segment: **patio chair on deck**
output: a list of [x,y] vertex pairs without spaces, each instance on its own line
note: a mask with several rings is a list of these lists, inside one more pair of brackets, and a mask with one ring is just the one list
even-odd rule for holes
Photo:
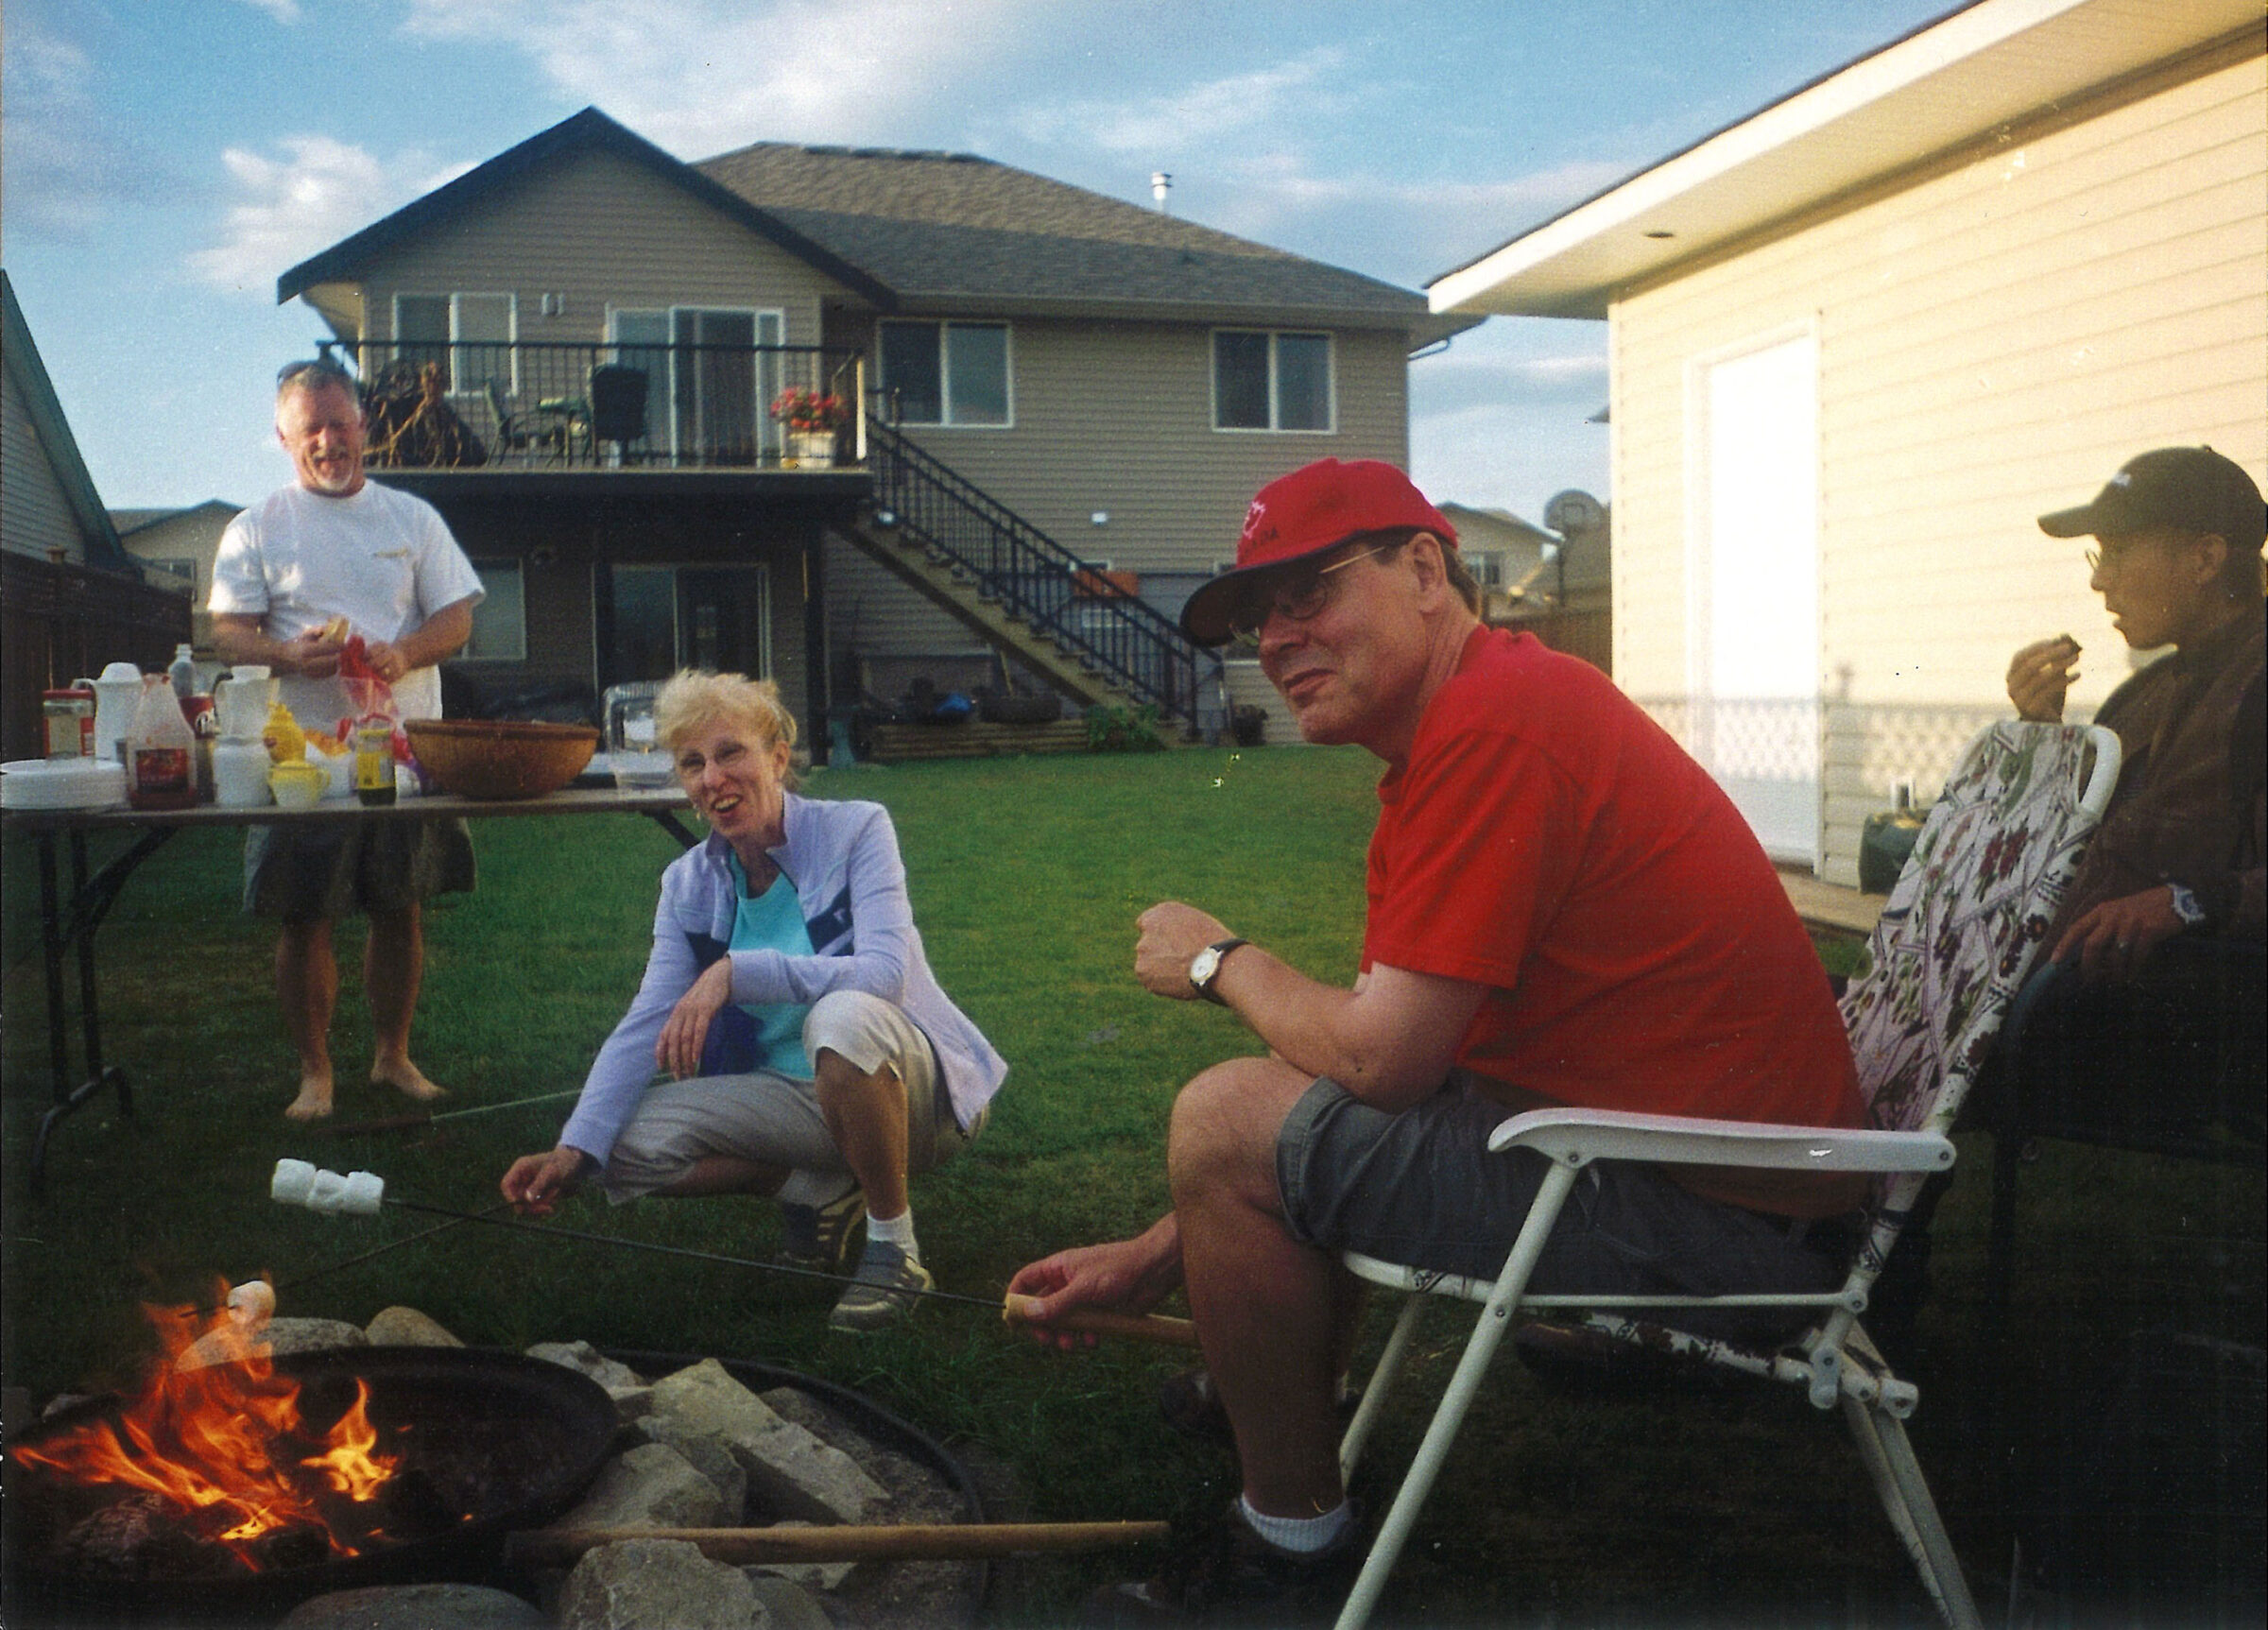
[[[1462,1278],[1347,1253],[1342,1260],[1360,1278],[1399,1291],[1456,1295],[1485,1308],[1337,1623],[1349,1630],[1366,1621],[1513,1317],[1537,1313],[1606,1337],[1805,1388],[1816,1408],[1840,1407],[1886,1511],[1943,1617],[1955,1625],[1976,1625],[1976,1609],[1902,1424],[1918,1400],[1916,1389],[1892,1373],[1855,1321],[1926,1176],[1952,1165],[1951,1123],[2116,784],[2118,740],[2100,727],[1994,725],[1972,741],[1928,820],[1870,941],[1870,965],[1841,1004],[1872,1126],[1841,1131],[1577,1109],[1536,1111],[1508,1118],[1490,1137],[1491,1149],[1534,1148],[1554,1163],[1502,1272],[1494,1281]],[[1872,1201],[1843,1285],[1823,1295],[1699,1297],[1526,1296],[1527,1280],[1581,1167],[1597,1158],[1877,1174]],[[1814,1307],[1816,1322],[1773,1349],[1748,1347],[1675,1330],[1676,1308]],[[1409,1296],[1341,1448],[1342,1470],[1350,1475],[1410,1344],[1421,1298]]]
[[645,370],[616,363],[593,368],[590,375],[591,437],[594,445],[611,445],[616,462],[631,461],[631,444],[643,441],[647,434],[648,376]]

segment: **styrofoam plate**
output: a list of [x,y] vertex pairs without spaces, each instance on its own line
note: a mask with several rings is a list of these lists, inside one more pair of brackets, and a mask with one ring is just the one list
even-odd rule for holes
[[86,759],[16,761],[0,765],[0,807],[17,810],[60,810],[122,807],[127,801],[124,766],[112,761]]

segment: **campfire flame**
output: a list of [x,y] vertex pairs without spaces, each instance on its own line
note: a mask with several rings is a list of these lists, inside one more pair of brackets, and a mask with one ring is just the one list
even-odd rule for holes
[[[357,1543],[383,1534],[343,1511],[325,1512],[325,1490],[354,1506],[371,1501],[399,1467],[398,1458],[375,1453],[379,1435],[367,1416],[368,1386],[357,1379],[355,1401],[328,1432],[317,1436],[301,1416],[299,1381],[276,1371],[256,1322],[190,1306],[146,1306],[142,1309],[158,1335],[161,1350],[138,1397],[121,1412],[35,1446],[15,1445],[10,1456],[83,1484],[112,1484],[158,1497],[180,1511],[182,1523],[230,1549],[253,1572],[264,1569],[255,1542],[282,1529],[320,1530],[335,1558],[359,1554]],[[224,1281],[213,1306],[226,1301]]]

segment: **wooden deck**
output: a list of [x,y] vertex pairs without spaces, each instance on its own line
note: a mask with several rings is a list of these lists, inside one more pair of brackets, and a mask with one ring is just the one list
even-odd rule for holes
[[1813,929],[1864,938],[1872,933],[1887,897],[1824,883],[1807,871],[1782,868],[1779,874],[1790,900],[1805,924]]

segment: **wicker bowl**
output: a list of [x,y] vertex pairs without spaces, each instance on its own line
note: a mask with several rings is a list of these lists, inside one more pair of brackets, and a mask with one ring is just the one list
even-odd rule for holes
[[423,772],[446,793],[478,799],[522,799],[538,798],[566,786],[589,764],[600,734],[594,727],[553,723],[456,719],[430,719],[406,722],[404,727],[410,747]]

